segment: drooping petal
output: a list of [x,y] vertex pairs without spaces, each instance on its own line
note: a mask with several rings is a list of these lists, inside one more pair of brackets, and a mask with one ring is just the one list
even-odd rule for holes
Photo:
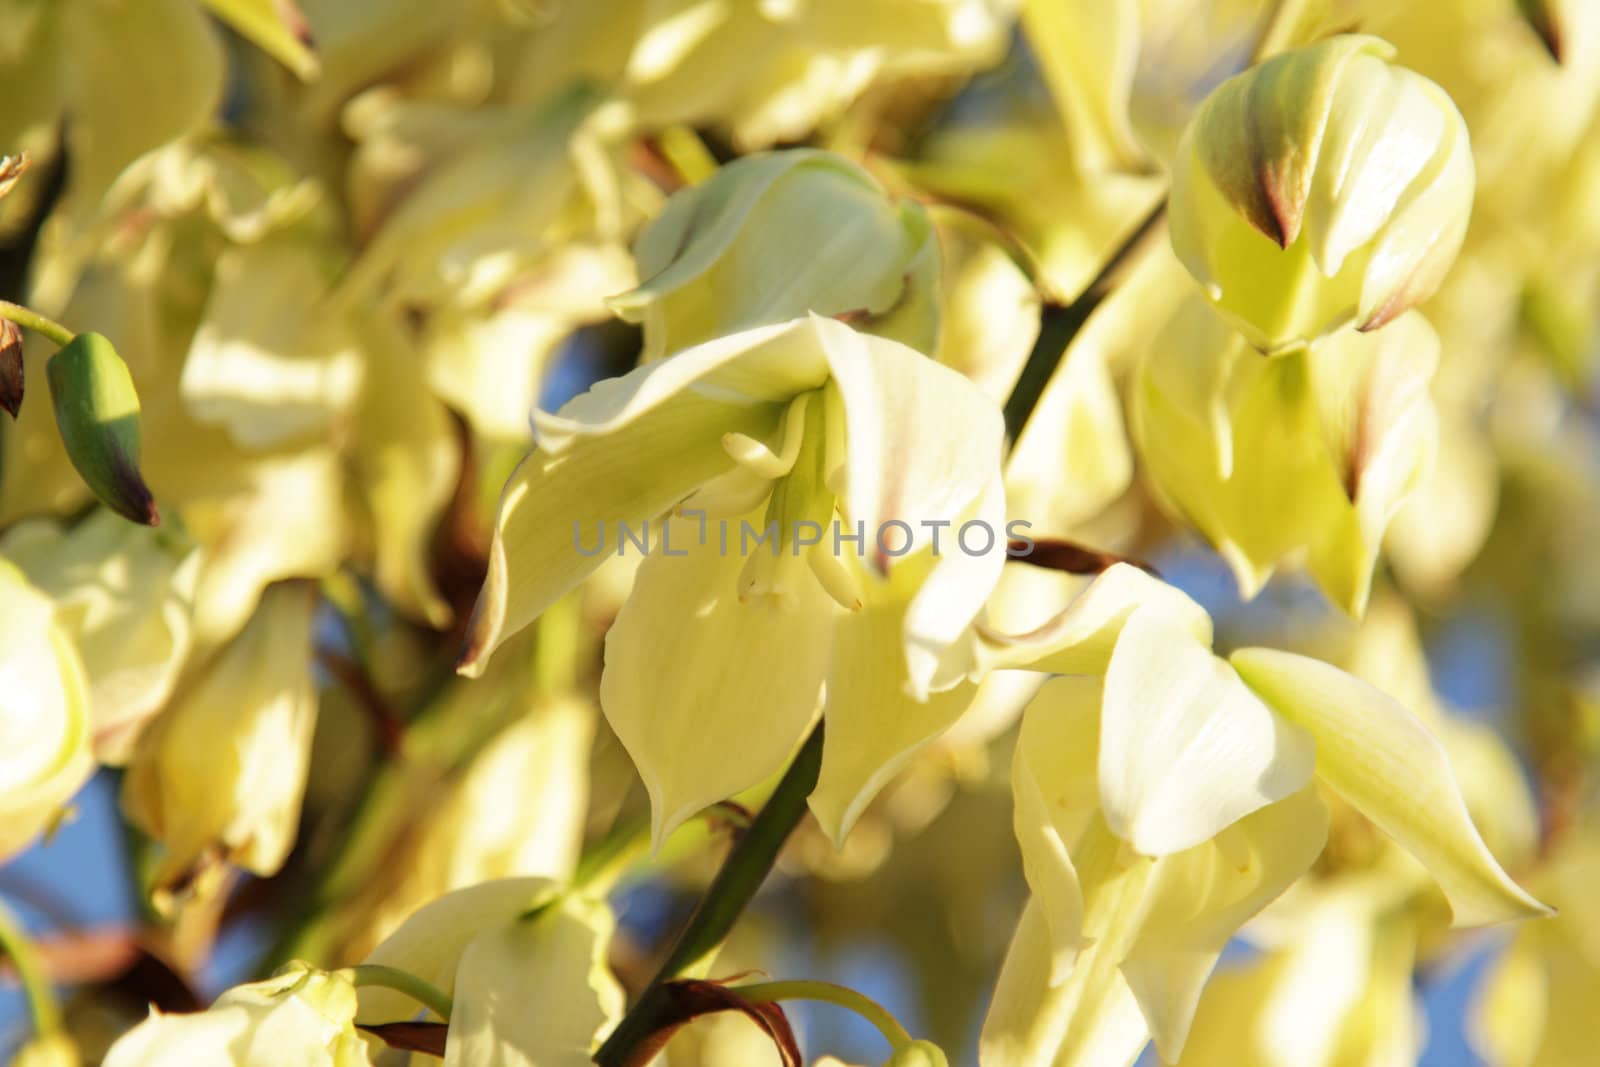
[[[739,600],[739,580],[746,563],[741,522],[729,519],[725,545],[718,525],[709,523],[702,542],[700,523],[683,517],[654,528],[666,531],[638,572],[633,590],[606,637],[606,664],[601,683],[601,703],[609,723],[634,761],[651,797],[653,837],[656,843],[698,811],[780,771],[816,714],[833,634],[834,603],[796,560],[800,570],[791,602],[767,594]],[[751,542],[749,552],[764,553],[774,550]],[[761,517],[752,513],[745,521],[759,530]]]
[[[495,928],[551,899],[559,890],[558,884],[540,876],[492,880],[449,893],[417,910],[370,954],[365,963],[396,967],[425,980],[447,994],[452,993],[463,953],[480,932]],[[366,986],[359,989],[359,1020],[365,1023],[391,1022],[411,1018],[419,1011],[416,1002],[403,993],[383,987]]]
[[909,688],[903,637],[925,576],[943,564],[926,551],[891,568],[887,580],[861,575],[862,605],[860,611],[840,613],[833,631],[833,652],[826,685],[824,752],[819,781],[809,804],[823,828],[839,845],[876,793],[920,751],[960,717],[976,690],[969,682],[919,699]]
[[267,590],[253,618],[237,638],[217,653],[143,734],[123,781],[123,803],[130,820],[165,846],[154,876],[157,901],[164,906],[170,891],[221,857],[260,874],[273,874],[282,866],[296,838],[319,702],[311,667],[315,598],[309,583],[282,583]]
[[454,1005],[444,1057],[445,1067],[587,1067],[595,1042],[621,1017],[625,995],[605,963],[615,922],[607,905],[568,894],[527,916],[520,915],[485,929],[467,945],[456,971]]
[[461,461],[454,426],[444,405],[427,389],[420,386],[421,363],[403,331],[394,328],[392,321],[374,318],[363,324],[363,339],[368,348],[369,379],[359,414],[354,464],[373,516],[374,579],[388,601],[404,612],[441,629],[449,623],[452,615],[429,568],[430,550],[435,529],[456,488]]
[[229,247],[217,260],[209,298],[183,365],[179,388],[187,412],[200,424],[222,427],[237,446],[254,451],[327,436],[334,420],[353,408],[362,384],[363,359],[344,321],[319,308],[335,275],[337,263],[335,248],[298,237],[276,236],[254,244]]
[[[865,524],[871,565],[882,574],[903,542],[914,552],[931,541],[932,530],[927,524],[957,520],[988,486],[999,480],[1004,431],[1000,410],[971,382],[953,370],[897,342],[858,333],[845,324],[813,317],[814,327],[823,343],[844,414],[847,455],[843,495],[850,521]],[[903,535],[896,522],[910,529],[909,543]],[[884,532],[888,523],[896,532]]]
[[1295,793],[1311,780],[1314,761],[1312,740],[1305,732],[1279,716],[1241,682],[1234,669],[1186,632],[1152,611],[1136,611],[1122,628],[1105,675],[1099,766],[1101,801],[1112,830],[1146,855],[1165,856],[1202,843],[1257,809]]
[[460,670],[475,677],[501,641],[523,627],[600,565],[604,552],[579,552],[577,536],[655,521],[697,487],[735,467],[721,444],[724,433],[735,432],[763,440],[773,436],[790,397],[823,384],[827,372],[811,323],[798,320],[713,341],[599,384],[552,415],[535,415],[539,446],[518,468],[502,495],[486,581],[475,610]]
[[1548,909],[1514,883],[1491,854],[1473,824],[1445,752],[1436,738],[1405,708],[1379,690],[1334,667],[1309,658],[1270,649],[1252,648],[1235,652],[1231,660],[1248,686],[1284,717],[1298,724],[1316,740],[1316,774],[1424,864],[1434,875],[1451,904],[1456,925],[1467,926],[1550,914]]
[[1143,164],[1145,154],[1134,132],[1129,109],[1140,52],[1140,5],[1132,0],[1030,0],[1023,6],[1023,25],[1045,81],[1062,116],[1076,157],[1095,170],[1133,170]]
[[1065,982],[1083,941],[1084,899],[1070,851],[1098,807],[1096,760],[1099,745],[1101,682],[1091,677],[1060,677],[1047,682],[1025,712],[1012,766],[1013,826],[1021,851],[1025,877],[1046,922],[1051,950],[1050,984]]
[[1074,850],[1085,898],[1085,945],[1064,981],[1053,983],[1053,947],[1040,902],[1035,898],[1028,904],[1013,936],[979,1040],[980,1067],[1127,1067],[1135,1061],[1150,1037],[1146,1021],[1118,966],[1137,925],[1153,860],[1123,855],[1124,847],[1095,817]]
[[1327,836],[1328,812],[1311,784],[1288,798],[1260,809],[1225,830],[1214,840],[1157,861],[1146,889],[1147,901],[1139,932],[1120,968],[1138,1001],[1162,1059],[1170,1064],[1179,1058],[1205,984],[1225,945],[1243,923],[1280,895],[1309,868],[1321,852]]
[[73,207],[80,220],[92,217],[104,194],[125,167],[147,151],[201,127],[214,113],[224,92],[224,53],[203,12],[185,0],[152,0],[146,3],[101,6],[59,5],[65,39],[71,42],[67,68],[72,115],[67,131],[68,148],[75,163],[72,178]]
[[1212,637],[1212,623],[1205,610],[1182,592],[1132,565],[1117,563],[1096,578],[1064,611],[1030,632],[1014,635],[984,629],[979,650],[979,663],[985,670],[1020,669],[1062,674],[1103,674],[1122,628],[1135,610],[1145,610],[1167,618],[1197,641],[1209,647]]
[[[904,658],[911,694],[922,700],[933,692],[950,689],[974,671],[975,645],[971,624],[995,590],[1007,558],[1007,540],[1004,534],[1006,503],[1002,482],[997,478],[983,488],[975,505],[945,529],[933,567],[925,573],[904,612],[903,636]],[[891,577],[892,584],[902,584],[905,579]]]

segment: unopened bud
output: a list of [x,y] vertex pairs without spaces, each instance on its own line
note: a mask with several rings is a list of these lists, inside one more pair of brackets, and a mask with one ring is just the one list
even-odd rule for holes
[[885,1063],[883,1067],[948,1067],[947,1057],[939,1047],[927,1041],[915,1040],[899,1047]]
[[9,320],[0,319],[0,408],[4,408],[14,419],[18,416],[24,393],[23,337],[21,328]]
[[1184,133],[1174,165],[1170,211],[1173,248],[1219,309],[1260,349],[1271,354],[1311,342],[1353,321],[1363,331],[1381,327],[1431,295],[1456,257],[1466,231],[1474,190],[1474,169],[1465,122],[1447,94],[1430,80],[1391,63],[1393,48],[1375,37],[1344,35],[1283,54],[1225,82],[1205,101]]
[[643,325],[647,360],[745,329],[794,319],[810,312],[844,319],[860,331],[889,337],[924,352],[933,352],[938,340],[939,305],[935,297],[940,267],[938,240],[924,210],[913,201],[895,201],[869,172],[839,155],[811,149],[792,149],[747,156],[723,167],[707,180],[679,191],[636,243],[635,256],[642,285],[607,301],[618,316]]
[[91,490],[114,511],[130,520],[149,525],[158,524],[157,508],[139,470],[141,445],[140,404],[129,370],[108,339],[96,333],[80,333],[48,361],[46,369],[60,435],[70,460]]

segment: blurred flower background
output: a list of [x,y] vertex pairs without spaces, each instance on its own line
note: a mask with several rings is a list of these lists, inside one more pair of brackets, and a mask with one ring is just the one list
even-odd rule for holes
[[[1595,777],[1600,738],[1600,4],[1577,0],[238,0],[0,0],[1,298],[106,343],[138,394],[116,411],[120,436],[75,446],[53,337],[30,326],[1,340],[0,499],[0,915],[13,960],[0,1001],[0,1053],[30,1064],[96,1062],[154,1006],[165,1020],[296,960],[327,970],[405,956],[404,921],[447,894],[501,879],[595,890],[545,906],[590,939],[575,948],[607,1027],[650,982],[677,931],[819,717],[828,725],[813,805],[711,970],[816,979],[858,989],[959,1063],[1110,1063],[1115,1053],[997,1053],[991,997],[1037,877],[1013,833],[1013,750],[1042,678],[996,636],[1043,633],[1116,560],[1141,562],[1210,613],[1218,651],[1268,644],[1330,662],[1404,704],[1439,742],[1488,857],[1557,917],[1458,931],[1430,860],[1326,785],[1327,841],[1305,874],[1233,936],[1171,1061],[1185,1065],[1561,1067],[1589,1063],[1600,954]],[[665,520],[680,503],[728,515],[894,517],[909,499],[937,519],[1018,518],[1055,558],[946,569],[917,550],[880,582],[870,560],[811,558],[764,572],[620,552],[559,564],[574,521]],[[660,1059],[671,1067],[758,1067],[785,1061],[746,1015],[722,1012],[676,1032]],[[807,1060],[883,1063],[879,1031],[835,1006],[789,1005]],[[336,1028],[372,1020],[340,986],[318,1002]],[[1228,92],[1229,77],[1282,53],[1267,90]],[[1295,156],[1313,125],[1321,169],[1239,162]],[[1261,110],[1298,94],[1321,103],[1320,120]],[[447,1063],[583,1063],[589,1056],[495,1061],[461,1046]],[[241,1018],[287,994],[229,993]],[[115,373],[82,371],[112,403]],[[806,474],[845,467],[849,489]]]

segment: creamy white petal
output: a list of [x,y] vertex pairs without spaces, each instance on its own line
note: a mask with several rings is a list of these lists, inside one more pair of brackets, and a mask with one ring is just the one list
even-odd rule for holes
[[841,322],[813,317],[811,322],[823,342],[846,422],[847,466],[845,492],[849,520],[864,524],[869,540],[868,560],[881,573],[887,569],[907,530],[886,531],[885,524],[902,523],[908,527],[912,552],[931,542],[929,523],[957,520],[988,486],[999,480],[1004,431],[1000,409],[973,384],[957,372],[898,342],[859,333]]
[[621,1017],[625,994],[605,964],[615,921],[604,903],[566,895],[531,915],[520,915],[485,929],[466,946],[456,973],[453,1010],[444,1057],[445,1067],[588,1067],[597,1039]]
[[1070,851],[1099,806],[1096,761],[1099,744],[1101,682],[1091,677],[1060,677],[1047,682],[1026,709],[1012,763],[1013,827],[1021,849],[1025,877],[1045,918],[1051,949],[1051,985],[1065,981],[1083,941],[1083,895]]
[[1310,781],[1315,760],[1309,735],[1278,715],[1242,683],[1232,667],[1183,630],[1152,611],[1136,611],[1124,625],[1106,672],[1099,763],[1101,798],[1110,828],[1144,854],[1159,856],[1181,851],[1210,839],[1248,813],[1297,792]]
[[1282,715],[1303,727],[1317,742],[1317,775],[1432,871],[1451,904],[1456,925],[1466,926],[1548,915],[1550,910],[1514,883],[1490,853],[1471,819],[1445,752],[1433,734],[1404,707],[1378,689],[1334,667],[1306,657],[1270,649],[1253,648],[1236,651],[1231,660],[1248,685]]
[[979,663],[984,670],[1021,669],[1063,674],[1099,674],[1104,672],[1122,627],[1136,608],[1166,616],[1198,642],[1210,646],[1213,625],[1205,610],[1182,592],[1132,565],[1117,563],[1100,575],[1060,613],[1040,627],[1023,634],[1004,634],[985,627],[979,649]]
[[1139,932],[1120,967],[1150,1026],[1157,1049],[1165,1062],[1175,1062],[1181,1053],[1203,989],[1226,943],[1247,920],[1284,892],[1318,857],[1327,838],[1328,812],[1311,784],[1286,799],[1258,810],[1222,832],[1217,839],[1157,861],[1146,889],[1147,898]]
[[[835,606],[798,558],[780,560],[798,570],[792,602],[765,594],[739,600],[738,582],[747,559],[740,549],[740,522],[729,519],[729,541],[724,547],[717,524],[709,524],[704,544],[698,544],[699,524],[686,518],[665,523],[672,554],[668,556],[659,542],[638,572],[633,590],[606,637],[606,662],[601,684],[601,703],[610,725],[634,761],[651,797],[653,837],[656,843],[699,810],[758,783],[781,770],[815,716],[832,641]],[[750,544],[750,552],[767,553],[771,548]],[[746,518],[758,529],[762,519],[754,513]]]
[[810,798],[810,806],[825,831],[840,845],[862,811],[883,786],[960,716],[972,699],[976,687],[968,682],[920,699],[910,690],[902,640],[925,574],[939,567],[926,551],[914,559],[898,561],[885,581],[868,574],[861,574],[863,605],[860,611],[840,613],[834,628],[833,654],[826,685],[824,751],[819,783]]
[[[494,928],[551,900],[559,890],[557,883],[541,877],[517,877],[486,882],[448,893],[417,910],[376,948],[364,962],[395,967],[421,978],[448,994],[454,990],[459,962],[468,945],[483,931]],[[359,1020],[368,1024],[411,1019],[419,1010],[415,1001],[403,993],[383,987],[366,986],[359,989]]]

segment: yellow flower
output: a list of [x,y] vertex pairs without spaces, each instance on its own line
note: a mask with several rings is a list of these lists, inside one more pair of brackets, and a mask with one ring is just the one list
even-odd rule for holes
[[192,645],[191,609],[200,559],[192,544],[169,533],[132,524],[101,508],[70,530],[52,519],[29,519],[10,528],[0,540],[0,551],[56,602],[58,622],[73,639],[87,671],[96,757],[103,763],[124,763],[141,729],[170,697]]
[[1363,611],[1385,529],[1411,489],[1430,469],[1437,440],[1437,417],[1428,389],[1437,360],[1438,340],[1421,314],[1410,314],[1385,331],[1367,336],[1348,330],[1317,346],[1265,361],[1196,297],[1179,310],[1151,345],[1136,374],[1131,405],[1136,442],[1159,500],[1201,532],[1229,562],[1244,596],[1253,596],[1282,562],[1300,558],[1332,602],[1355,616]]
[[168,1014],[155,1010],[140,1024],[121,1037],[106,1054],[105,1067],[170,1067],[177,1064],[225,1064],[229,1067],[356,1067],[370,1063],[365,1042],[354,1028],[357,994],[349,978],[338,972],[326,973],[296,962],[271,979],[230,988],[204,1013]]
[[[605,964],[615,921],[605,903],[562,891],[558,884],[542,878],[508,878],[479,884],[447,894],[417,911],[373,952],[366,963],[398,967],[450,994],[454,1003],[444,1060],[447,1067],[519,1063],[555,1067],[582,1067],[589,1062],[593,1047],[621,1016],[625,995]],[[359,1018],[366,1023],[394,1022],[414,1016],[415,1004],[394,990],[368,987],[361,990]]]
[[1243,648],[1224,661],[1210,651],[1211,623],[1200,608],[1133,569],[1118,564],[1050,624],[1009,644],[995,644],[995,667],[1024,665],[1077,675],[1050,680],[1026,711],[1014,764],[1015,826],[1033,899],[1019,924],[984,1032],[985,1055],[1004,1063],[1092,1064],[1131,1061],[1150,1035],[1165,1061],[1178,1058],[1208,975],[1233,932],[1304,873],[1323,849],[1329,817],[1313,779],[1370,819],[1430,871],[1450,901],[1456,925],[1475,925],[1550,913],[1506,876],[1474,826],[1441,742],[1405,708],[1373,686],[1320,661],[1271,649]]
[[1464,240],[1473,195],[1474,167],[1465,123],[1444,90],[1419,75],[1390,63],[1394,49],[1376,37],[1340,36],[1280,55],[1224,83],[1208,98],[1183,135],[1174,164],[1170,209],[1172,246],[1215,305],[1260,349],[1271,354],[1308,343],[1349,323],[1368,331],[1392,321],[1435,291]]
[[651,791],[657,840],[699,809],[758,783],[781,768],[816,715],[824,679],[829,724],[820,785],[810,801],[829,832],[841,837],[882,782],[959,716],[969,696],[969,627],[999,576],[1006,548],[1000,479],[1001,419],[993,404],[961,375],[902,345],[814,316],[713,340],[599,385],[554,414],[536,414],[540,447],[518,468],[502,499],[487,581],[475,611],[463,670],[476,674],[495,647],[597,568],[606,555],[644,550],[622,539],[649,526],[650,552],[608,638],[601,705]]

